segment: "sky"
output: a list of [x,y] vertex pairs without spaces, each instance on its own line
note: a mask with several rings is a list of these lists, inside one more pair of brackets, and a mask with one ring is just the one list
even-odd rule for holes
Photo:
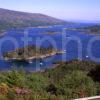
[[100,0],[0,0],[0,8],[4,8],[12,10],[28,12],[35,13],[40,13],[48,15],[54,17],[66,20],[75,21],[83,21],[96,22],[100,22]]

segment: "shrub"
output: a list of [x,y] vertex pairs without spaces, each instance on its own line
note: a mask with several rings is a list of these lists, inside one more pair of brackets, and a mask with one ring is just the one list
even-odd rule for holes
[[100,65],[97,65],[96,68],[91,70],[88,74],[94,81],[99,82],[100,82]]
[[6,85],[8,84],[2,83],[0,85],[0,94],[5,95],[7,95],[9,87]]
[[19,87],[24,87],[25,85],[25,76],[20,73],[16,71],[12,71],[11,73],[10,71],[7,75],[6,80],[8,84],[8,85],[12,87],[12,86]]
[[38,91],[44,91],[47,84],[47,80],[48,81],[45,77],[42,76],[44,75],[38,74],[31,74],[27,76],[26,85],[35,92]]
[[6,81],[6,75],[5,77],[4,73],[0,73],[0,83],[5,83]]
[[54,84],[50,84],[46,89],[46,91],[54,95],[57,95],[57,89],[55,85]]
[[0,100],[8,100],[6,96],[2,95],[0,95]]
[[[87,76],[85,72],[79,71],[74,71],[70,74],[68,74],[62,79],[64,80],[61,80],[58,84],[57,82],[57,86],[60,92],[61,93],[67,96],[71,98],[74,97],[72,98],[82,97],[95,95],[96,93],[94,85],[94,83],[91,78]],[[63,90],[63,93],[62,92]]]
[[67,74],[69,74],[73,71],[77,70],[87,72],[87,73],[92,70],[96,68],[96,64],[92,62],[83,61],[79,61],[75,60],[74,61],[66,62],[61,64],[57,67],[55,69],[51,69],[45,72],[45,75],[49,77],[53,82],[60,82],[58,81],[62,79],[62,77],[63,77]]

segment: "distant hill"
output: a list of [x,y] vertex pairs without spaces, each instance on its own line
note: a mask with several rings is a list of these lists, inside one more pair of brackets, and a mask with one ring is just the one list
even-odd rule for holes
[[77,28],[77,30],[81,30],[86,31],[86,33],[98,35],[100,35],[100,25],[96,24],[98,25],[88,26],[80,28]]
[[50,25],[57,24],[61,24],[68,23],[62,20],[58,19],[45,15],[38,13],[30,13],[15,11],[9,10],[0,8],[0,29],[14,28],[27,27],[37,26]]
[[92,26],[84,28],[85,29],[89,31],[89,33],[94,34],[100,35],[100,25],[95,25],[93,26]]

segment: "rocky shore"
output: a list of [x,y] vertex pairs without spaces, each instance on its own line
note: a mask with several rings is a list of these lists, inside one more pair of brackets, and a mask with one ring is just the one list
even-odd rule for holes
[[52,47],[42,48],[44,47],[39,48],[35,46],[25,46],[27,47],[17,49],[13,51],[4,53],[3,56],[4,59],[7,60],[13,60],[24,61],[28,61],[29,62],[33,60],[34,59],[41,59],[52,56],[59,54],[67,53],[65,52],[67,51],[56,50]]
[[11,57],[13,58],[4,57],[5,60],[13,60],[24,61],[22,60],[26,61],[30,61],[34,59],[42,59],[53,56],[59,54],[63,54],[67,52],[61,51],[52,51],[54,52],[42,55],[37,55],[29,57],[22,58],[20,57],[15,57],[17,58]]

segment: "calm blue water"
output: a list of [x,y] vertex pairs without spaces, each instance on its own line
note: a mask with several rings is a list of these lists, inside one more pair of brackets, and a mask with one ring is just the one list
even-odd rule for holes
[[[30,71],[36,71],[44,69],[51,68],[53,67],[53,62],[59,61],[64,60],[62,61],[67,61],[75,59],[90,60],[97,62],[100,62],[100,41],[100,37],[98,36],[86,34],[79,31],[71,30],[67,30],[63,32],[63,29],[66,28],[73,28],[80,27],[89,26],[89,24],[72,24],[64,26],[63,25],[59,26],[51,26],[48,28],[31,28],[16,30],[9,30],[6,34],[5,36],[0,38],[0,47],[1,51],[0,56],[1,56],[0,65],[0,70],[3,71],[11,70],[14,67],[16,67],[16,69],[20,69],[23,67],[25,70]],[[25,62],[11,61],[4,61],[2,57],[2,53],[10,51],[15,50],[15,48],[23,47],[26,45],[39,45],[43,39],[47,39],[42,43],[42,46],[46,47],[52,43],[51,41],[53,41],[57,49],[62,50],[66,50],[66,54],[61,55],[57,55],[47,58],[43,59],[42,61],[42,65],[40,65],[40,60],[33,60],[32,63]],[[24,33],[25,30],[29,31],[28,32],[28,41],[30,37],[31,39],[32,40],[27,43],[27,38],[23,38],[25,34]],[[55,34],[51,34],[53,35],[47,34],[45,33],[49,31],[55,31],[59,33]],[[16,42],[18,45],[18,47],[15,47]],[[22,38],[26,40],[23,42]],[[78,45],[77,41],[79,41],[79,44],[81,45]]]

